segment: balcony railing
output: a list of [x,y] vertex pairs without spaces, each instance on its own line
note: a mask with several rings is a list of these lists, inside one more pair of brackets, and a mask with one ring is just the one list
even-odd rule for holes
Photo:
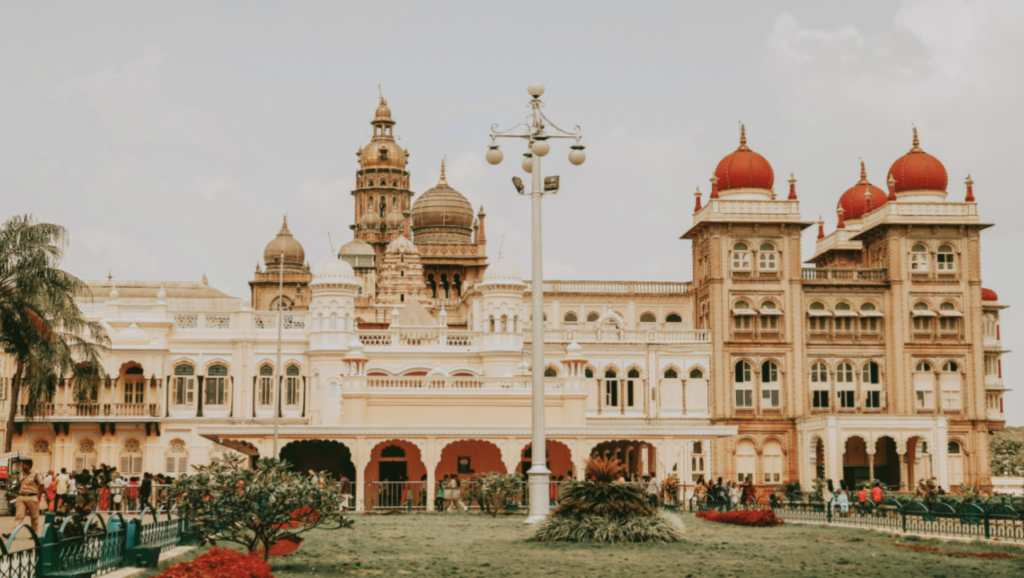
[[883,283],[888,281],[887,269],[839,268],[802,268],[802,279],[806,281],[836,284],[861,283]]
[[367,331],[359,331],[359,338],[363,345],[369,350],[381,348],[396,349],[443,349],[468,350],[480,347],[480,333],[443,329],[445,328],[408,330],[402,328],[391,330]]
[[[681,295],[689,293],[690,282],[600,281],[544,281],[543,286],[544,293],[575,293],[598,294],[672,294]],[[530,293],[529,284],[526,292]]]
[[[143,417],[160,418],[161,412],[161,404],[125,403],[74,403],[68,404],[52,403],[46,405],[44,415],[35,415],[36,418],[45,417],[49,418],[56,417]],[[25,405],[21,404],[18,408],[17,417],[26,417]]]
[[[396,391],[485,391],[528,391],[532,389],[532,377],[504,377],[500,378],[482,377],[416,376],[350,376],[344,378],[343,388]],[[545,378],[545,390],[581,389],[585,386],[582,380],[567,380],[560,378]]]
[[[578,344],[591,343],[710,343],[710,332],[706,330],[662,330],[628,329],[611,330],[601,329],[545,329],[544,334],[545,343],[569,343],[575,340]],[[532,334],[528,326],[524,333],[525,342],[532,342]]]

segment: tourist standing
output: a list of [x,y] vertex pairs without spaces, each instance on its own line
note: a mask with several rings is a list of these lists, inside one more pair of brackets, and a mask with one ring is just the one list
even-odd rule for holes
[[836,497],[837,506],[843,516],[847,515],[849,510],[849,496],[845,480],[840,480],[840,490]]
[[826,510],[831,510],[832,504],[834,497],[834,488],[832,479],[827,479],[825,488],[823,489],[822,496],[824,506]]
[[443,512],[445,508],[445,483],[447,480],[447,475],[442,478],[442,479],[437,485],[436,495],[435,500],[435,511]]
[[153,476],[147,471],[144,475],[138,491],[140,502],[139,510],[149,509],[154,510],[151,500],[153,485]]
[[648,499],[652,508],[656,508],[660,507],[659,498],[662,489],[660,481],[656,478],[656,472],[651,472],[647,488]]
[[340,478],[340,490],[342,498],[341,503],[341,510],[346,511],[350,508],[351,490],[351,482],[343,472]]
[[57,475],[56,496],[56,504],[55,506],[57,509],[66,508],[66,502],[69,491],[70,478],[67,473],[65,468],[61,468],[60,474]]
[[884,495],[883,491],[878,482],[874,482],[871,492],[871,498],[877,507],[879,505],[883,502]]

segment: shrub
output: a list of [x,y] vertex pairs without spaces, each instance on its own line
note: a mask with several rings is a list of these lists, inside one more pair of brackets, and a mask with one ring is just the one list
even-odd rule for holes
[[522,491],[519,475],[514,473],[510,474],[502,474],[495,471],[481,475],[474,476],[475,483],[471,485],[470,494],[471,499],[476,501],[494,517],[511,505],[517,503]]
[[199,556],[193,562],[182,562],[169,567],[156,578],[273,578],[269,563],[254,554],[244,554],[227,548],[213,547],[211,550]]
[[777,518],[773,510],[759,510],[720,512],[712,510],[698,512],[695,516],[713,522],[717,522],[738,525],[756,527],[773,527],[783,524],[783,521]]

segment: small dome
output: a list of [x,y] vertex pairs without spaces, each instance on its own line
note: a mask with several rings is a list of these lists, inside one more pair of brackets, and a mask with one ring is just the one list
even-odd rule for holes
[[386,250],[387,253],[408,254],[416,254],[419,252],[413,242],[403,235],[400,235],[392,241],[389,244]]
[[741,124],[741,137],[739,149],[722,159],[715,170],[715,175],[718,179],[717,186],[719,192],[734,189],[772,189],[774,182],[774,175],[772,167],[764,157],[753,151],[746,145],[745,128]]
[[583,349],[581,345],[577,343],[578,342],[574,339],[567,347],[567,354],[570,356],[575,356],[581,354]]
[[404,228],[404,217],[396,210],[392,210],[387,216],[385,222],[387,229],[399,229]]
[[298,267],[302,267],[305,261],[305,256],[303,246],[292,235],[287,225],[287,217],[285,216],[283,222],[282,227],[277,235],[266,247],[264,253],[264,260],[266,265],[277,264],[283,252],[285,265],[290,265]]
[[363,228],[370,229],[378,229],[381,224],[381,218],[371,209],[366,212],[360,220],[360,224]]
[[518,266],[507,260],[501,254],[496,261],[488,266],[484,273],[482,278],[481,287],[489,285],[524,285],[520,269]]
[[391,112],[389,108],[385,99],[381,98],[380,103],[376,111],[374,121],[392,121]]
[[982,301],[998,302],[998,296],[996,292],[990,289],[986,288],[982,288]]
[[448,185],[446,181],[444,161],[442,162],[441,175],[438,185],[422,194],[415,202],[411,211],[412,229],[417,243],[458,244],[467,244],[472,242],[472,229],[475,215],[471,204],[463,195]]
[[129,327],[117,333],[114,342],[124,344],[147,344],[151,341],[149,335],[143,330],[139,328],[137,324],[133,322]]
[[861,219],[867,212],[867,202],[866,193],[870,191],[872,211],[884,205],[888,200],[887,194],[879,188],[873,185],[867,180],[864,162],[861,160],[861,177],[857,184],[846,191],[839,200],[839,205],[844,211],[844,220]]
[[353,239],[341,247],[338,252],[339,257],[348,255],[353,256],[375,256],[375,250],[371,245],[360,239]]
[[938,191],[945,192],[948,182],[948,175],[942,163],[935,157],[920,149],[916,126],[913,130],[913,146],[908,153],[895,161],[890,170],[890,174],[895,180],[895,193],[910,191]]
[[407,161],[405,151],[389,136],[377,136],[359,153],[359,160],[361,168],[382,167],[388,167],[404,169]]
[[347,263],[337,258],[330,258],[319,265],[315,271],[314,279],[320,280],[337,279],[354,280],[355,276],[352,267]]

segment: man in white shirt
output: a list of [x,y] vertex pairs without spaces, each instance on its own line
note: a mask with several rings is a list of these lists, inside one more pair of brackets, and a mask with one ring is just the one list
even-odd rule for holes
[[653,508],[657,508],[659,505],[659,499],[661,491],[661,482],[657,479],[655,471],[650,473],[650,480],[647,487],[648,499],[650,504]]
[[59,511],[62,506],[66,507],[67,497],[69,492],[70,476],[66,473],[66,468],[62,468],[60,472],[57,476],[57,481],[55,511]]

